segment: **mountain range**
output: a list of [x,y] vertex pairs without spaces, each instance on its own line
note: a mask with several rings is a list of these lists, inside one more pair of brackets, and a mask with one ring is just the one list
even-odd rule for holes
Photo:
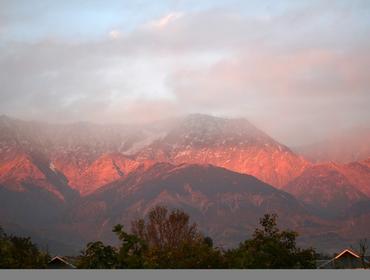
[[198,114],[144,125],[100,125],[87,123],[57,124],[22,121],[4,116],[0,117],[0,224],[10,231],[27,233],[51,250],[70,254],[78,252],[86,242],[98,239],[114,244],[114,237],[111,231],[113,224],[122,223],[128,228],[132,219],[144,216],[153,205],[162,204],[174,208],[184,209],[206,234],[212,237],[219,246],[230,247],[247,238],[258,224],[258,218],[264,214],[274,212],[279,215],[279,225],[297,230],[301,234],[300,243],[327,252],[336,251],[370,234],[370,225],[364,222],[370,215],[370,155],[349,163],[340,160],[325,162],[298,154],[257,128],[245,119],[227,119]]
[[303,155],[307,159],[313,162],[318,163],[330,162],[331,161],[339,163],[347,163],[369,159],[370,151],[370,127],[365,125],[344,130],[340,133],[337,133],[332,136],[327,138],[324,140],[308,145],[293,148],[296,152]]

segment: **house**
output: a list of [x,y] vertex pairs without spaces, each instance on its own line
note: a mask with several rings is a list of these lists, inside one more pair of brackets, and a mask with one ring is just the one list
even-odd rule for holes
[[364,268],[364,262],[366,264],[365,265],[369,265],[369,261],[365,258],[366,259],[362,259],[360,255],[349,249],[345,249],[340,253],[332,259],[323,263],[318,266],[319,269],[359,269]]
[[56,256],[50,260],[47,266],[48,269],[75,269],[76,267],[72,264],[67,261],[61,257],[57,256]]

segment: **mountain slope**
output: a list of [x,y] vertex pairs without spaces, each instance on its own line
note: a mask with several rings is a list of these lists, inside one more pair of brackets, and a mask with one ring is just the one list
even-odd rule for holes
[[365,193],[361,192],[351,181],[346,175],[349,173],[347,167],[332,163],[326,164],[319,164],[306,169],[301,175],[282,188],[293,195],[298,199],[304,202],[308,205],[320,215],[328,215],[332,217],[338,217],[343,216],[350,207],[358,202],[363,201],[368,199]]
[[135,161],[135,160],[121,154],[115,153],[117,154],[104,154],[91,163],[83,166],[83,168],[74,168],[67,158],[67,162],[63,162],[60,160],[56,160],[54,164],[57,169],[62,171],[69,179],[69,183],[71,187],[79,191],[81,195],[85,195],[94,191],[100,187],[119,179],[125,176],[136,169],[144,166],[149,163]]
[[34,155],[30,155],[19,153],[10,162],[0,164],[0,224],[7,221],[26,227],[35,228],[54,223],[62,214],[69,207],[70,203],[78,198],[78,194],[68,186],[66,178],[61,174],[50,169],[41,156]]
[[327,227],[323,222],[308,213],[301,203],[289,194],[276,189],[251,176],[230,171],[226,169],[209,165],[184,164],[177,166],[167,163],[159,163],[148,168],[145,172],[137,171],[129,174],[127,178],[117,181],[83,198],[82,202],[73,210],[74,214],[69,217],[69,223],[76,227],[82,227],[86,229],[100,228],[97,236],[89,236],[108,240],[114,240],[111,231],[112,226],[119,222],[129,227],[131,219],[141,217],[156,205],[160,204],[175,208],[184,209],[201,228],[206,234],[212,236],[218,244],[225,246],[235,245],[252,233],[258,223],[258,219],[265,213],[279,213],[281,226],[308,232],[316,232],[319,225],[323,228]]
[[370,157],[370,127],[357,127],[352,129],[351,129],[320,142],[314,144],[296,148],[295,151],[303,156],[313,162],[325,162],[332,161],[340,163],[346,163],[364,160]]
[[341,166],[340,170],[342,174],[346,177],[355,188],[370,197],[370,156],[368,159],[360,161],[354,162],[349,163]]
[[318,209],[320,208],[328,210],[334,214],[340,215],[346,209],[357,203],[370,198],[370,158],[362,161],[353,162],[346,164],[331,163],[319,164],[309,167],[298,177],[282,188],[299,199]]
[[7,160],[2,159],[0,163],[0,184],[6,189],[13,192],[28,192],[28,187],[26,186],[32,185],[37,188],[42,189],[50,193],[60,200],[63,201],[77,195],[69,186],[66,179],[63,174],[51,168],[47,159],[42,155],[35,153],[29,154],[22,152],[13,153],[12,158]]
[[225,119],[201,115],[191,115],[182,120],[163,138],[156,141],[138,153],[137,160],[153,160],[159,162],[169,162],[175,164],[187,163],[210,164],[226,168],[234,171],[252,175],[276,187],[280,187],[299,175],[306,168],[308,164],[304,159],[296,155],[288,148],[280,144],[264,133],[256,128],[245,119]]
[[[70,185],[81,193],[86,194],[118,178],[120,173],[117,162],[123,164],[123,173],[131,171],[136,161],[146,164],[147,161],[158,162],[211,164],[235,171],[253,175],[262,180],[275,186],[280,187],[299,175],[307,165],[306,161],[295,154],[285,146],[278,143],[244,119],[225,119],[196,114],[190,116],[152,125],[144,125],[135,127],[126,125],[95,125],[87,123],[82,123],[59,125],[31,122],[25,122],[4,117],[0,117],[0,154],[9,149],[28,153],[35,152],[45,155],[54,169],[64,174]],[[119,155],[130,154],[126,159],[118,159]],[[131,165],[127,170],[126,165]]]
[[162,134],[167,125],[158,124],[157,127],[144,126],[140,127],[135,127],[131,125],[98,125],[87,123],[59,124],[53,124],[34,122],[28,122],[9,118],[5,116],[0,116],[0,164],[12,160],[13,156],[20,153],[29,154],[42,154],[53,171],[63,174],[71,187],[83,194],[89,193],[97,188],[115,180],[131,171],[137,166],[145,163],[138,163],[130,156],[124,156],[123,153],[131,153],[145,145]]
[[[65,244],[80,244],[97,239],[116,240],[111,230],[114,224],[120,222],[128,226],[131,219],[143,216],[153,205],[160,204],[182,208],[201,225],[203,231],[224,246],[234,245],[248,236],[257,225],[259,217],[268,212],[278,212],[282,226],[287,226],[300,232],[306,245],[315,245],[332,250],[350,242],[354,235],[352,225],[359,226],[363,230],[359,234],[368,234],[369,226],[360,224],[369,216],[367,203],[370,192],[370,159],[344,164],[312,165],[243,119],[224,119],[201,115],[192,115],[169,122],[137,127],[116,125],[94,125],[85,123],[57,125],[20,121],[0,116],[0,223],[13,224],[46,240],[58,240]],[[275,189],[271,185],[291,192],[295,197],[283,191]]]

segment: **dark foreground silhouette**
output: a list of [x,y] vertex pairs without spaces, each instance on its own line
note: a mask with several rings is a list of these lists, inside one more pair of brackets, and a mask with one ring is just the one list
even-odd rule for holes
[[[130,232],[126,232],[122,225],[116,225],[113,230],[120,242],[119,246],[115,247],[107,245],[100,241],[88,243],[79,256],[73,259],[74,264],[77,268],[92,269],[143,269],[147,268],[156,269],[223,269],[227,268],[258,269],[288,269],[315,268],[316,254],[313,248],[303,249],[296,246],[297,233],[290,230],[280,230],[277,226],[277,214],[266,214],[260,220],[260,228],[256,228],[251,238],[240,243],[237,248],[226,250],[215,247],[211,238],[203,235],[198,229],[197,224],[191,223],[189,215],[178,209],[170,211],[167,207],[157,206],[148,213],[147,218],[132,221]],[[41,251],[27,238],[12,236],[0,231],[0,268],[47,268],[51,257],[46,253]]]

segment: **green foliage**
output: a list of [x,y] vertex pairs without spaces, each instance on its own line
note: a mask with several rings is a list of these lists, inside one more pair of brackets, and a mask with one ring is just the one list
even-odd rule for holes
[[48,254],[40,251],[39,250],[36,245],[31,242],[30,238],[20,237],[5,234],[0,226],[0,268],[17,269],[46,268],[48,262],[50,258]]
[[174,210],[169,212],[167,208],[157,206],[149,212],[147,221],[140,219],[132,222],[132,233],[127,233],[124,229],[122,225],[116,225],[113,230],[120,241],[119,247],[115,249],[100,242],[89,243],[86,249],[79,258],[78,267],[83,268],[161,268],[165,269],[170,268],[217,268],[225,267],[222,252],[214,248],[212,239],[208,237],[204,238],[197,228],[197,224],[191,224],[189,216],[181,210]]
[[153,268],[166,269],[229,268],[257,268],[261,269],[290,268],[315,268],[315,251],[311,249],[301,249],[296,246],[297,233],[289,230],[279,230],[276,222],[277,216],[267,214],[260,220],[261,228],[256,229],[251,239],[245,241],[236,248],[225,253],[214,247],[212,239],[201,234],[195,223],[190,223],[190,218],[186,213],[180,210],[169,211],[166,207],[157,206],[149,212],[147,220],[139,219],[132,222],[132,232],[127,234],[122,225],[116,225],[113,229],[121,243],[117,249],[99,242],[89,243],[86,249],[80,257],[78,267],[83,268]]
[[86,249],[82,253],[82,254],[78,260],[77,265],[78,268],[91,269],[109,269],[117,267],[118,255],[116,251],[113,247],[109,246],[105,246],[102,242],[99,241],[95,242],[91,242],[87,244]]
[[306,268],[315,268],[315,252],[312,248],[308,249],[301,249],[296,246],[296,238],[298,234],[296,232],[288,230],[279,230],[276,223],[277,215],[273,214],[273,215],[266,214],[260,221],[262,229],[256,229],[251,239],[247,240],[240,244],[238,248],[231,250],[226,253],[230,268],[270,269]]
[[212,246],[212,241],[209,237],[205,239],[198,229],[195,223],[190,224],[190,217],[184,212],[177,209],[170,212],[166,207],[158,206],[149,212],[147,221],[140,219],[132,222],[132,232],[141,238],[148,246],[145,256],[145,261],[144,266],[148,268],[218,268],[223,266],[223,258],[221,252]]
[[[317,254],[313,249],[301,249],[296,246],[297,233],[289,230],[280,230],[277,226],[277,215],[266,214],[260,221],[261,228],[255,230],[252,238],[241,243],[237,248],[224,252],[213,246],[213,240],[209,237],[204,237],[195,223],[190,223],[190,217],[184,212],[180,210],[169,211],[166,207],[157,206],[149,212],[147,220],[141,219],[133,221],[131,233],[127,233],[121,225],[116,225],[113,229],[121,244],[116,248],[104,244],[100,241],[88,243],[86,247],[78,258],[77,267],[89,269],[140,268],[178,269],[237,268],[261,269],[292,268],[315,268],[315,258]],[[30,238],[26,238],[6,235],[0,227],[0,268],[45,268],[50,258],[47,254],[39,251],[36,245],[31,242]],[[367,247],[363,246],[364,255]]]
[[113,230],[121,242],[121,245],[118,251],[118,266],[121,268],[144,268],[144,255],[148,248],[146,242],[136,235],[134,234],[129,234],[124,231],[122,225],[116,225]]
[[166,207],[158,206],[149,212],[147,222],[142,219],[137,220],[132,222],[132,229],[133,233],[139,236],[152,248],[157,248],[163,250],[170,248],[176,248],[180,247],[185,243],[194,243],[202,238],[201,234],[198,232],[196,224],[189,224],[190,217],[187,214],[180,210],[173,210],[170,214]]
[[146,268],[173,269],[197,269],[220,268],[224,267],[223,257],[220,251],[210,248],[207,244],[197,243],[193,244],[189,243],[184,243],[176,248],[172,249],[169,248],[165,249],[151,248],[146,256]]

